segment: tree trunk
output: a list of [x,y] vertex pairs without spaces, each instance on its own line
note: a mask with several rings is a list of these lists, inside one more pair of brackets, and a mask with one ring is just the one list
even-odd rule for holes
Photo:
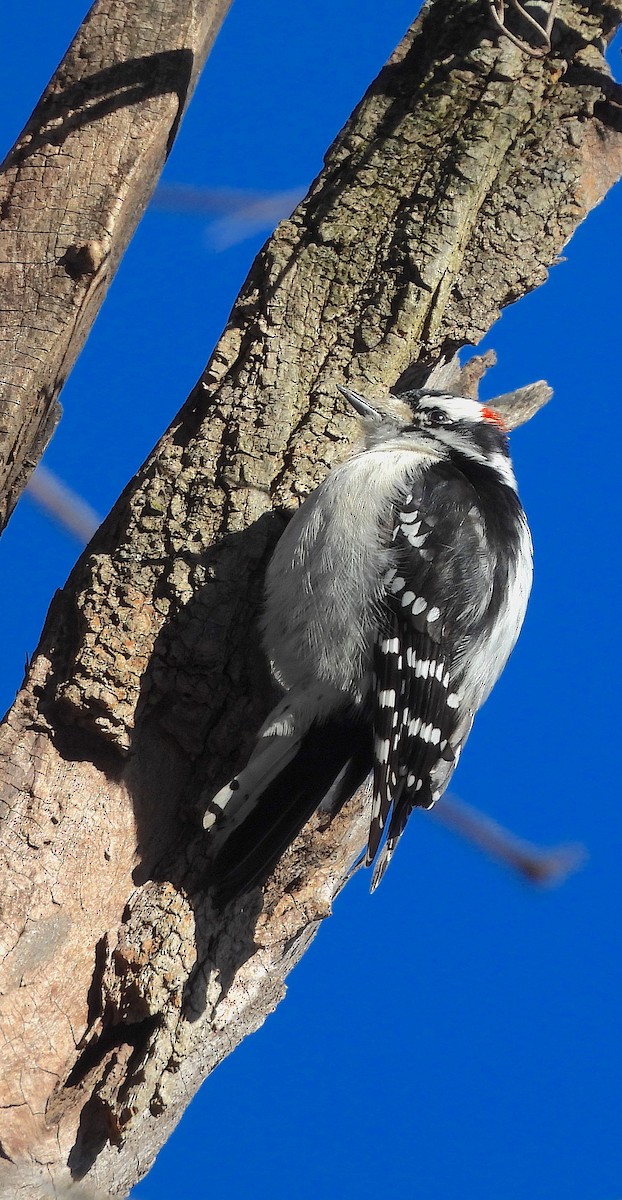
[[231,0],[153,0],[140,4],[119,0],[96,0],[15,146],[0,169],[0,284],[3,328],[0,397],[0,527],[1,531],[47,444],[61,413],[57,398],[90,329],[123,254],[154,189],[205,60],[228,9]]
[[288,851],[264,889],[218,913],[211,902],[198,814],[202,803],[239,765],[273,697],[254,624],[265,564],[290,510],[344,453],[353,423],[335,392],[337,381],[380,393],[482,338],[503,307],[540,283],[577,225],[622,172],[621,96],[602,59],[602,46],[622,16],[622,3],[564,3],[555,24],[551,55],[534,59],[492,28],[485,6],[472,0],[437,0],[426,6],[327,154],[325,168],[292,218],[281,224],[256,261],[208,367],[178,417],[109,516],[53,603],[29,674],[1,732],[0,775],[4,800],[2,1028],[7,1044],[3,1052],[0,1196],[39,1196],[43,1179],[83,1178],[120,1196],[145,1172],[203,1078],[277,1005],[287,973],[309,944],[366,837],[365,797],[353,799],[329,825],[316,815]]

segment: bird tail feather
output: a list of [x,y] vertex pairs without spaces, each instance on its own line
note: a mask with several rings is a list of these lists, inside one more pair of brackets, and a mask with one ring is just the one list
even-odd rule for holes
[[244,818],[235,822],[228,833],[226,811],[211,864],[209,882],[217,902],[222,904],[260,884],[264,881],[282,854],[317,808],[324,805],[335,813],[364,781],[372,767],[372,734],[363,726],[350,721],[332,719],[320,724],[314,723],[300,741],[293,755],[285,752],[279,774],[270,769],[263,780],[254,779],[255,792],[246,799]]

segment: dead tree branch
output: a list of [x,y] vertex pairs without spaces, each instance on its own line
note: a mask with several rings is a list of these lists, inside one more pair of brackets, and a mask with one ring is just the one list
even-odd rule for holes
[[0,531],[6,523],[61,414],[57,398],[90,329],[123,254],[154,189],[205,60],[231,1],[211,0],[204,4],[189,0],[158,0],[147,12],[144,6],[123,0],[96,0],[20,137],[0,169],[0,281],[2,337],[0,355]]
[[270,1012],[283,994],[286,973],[308,945],[366,836],[365,798],[352,801],[329,825],[314,817],[284,857],[265,889],[217,914],[208,897],[203,844],[196,817],[199,796],[229,778],[271,702],[266,668],[258,652],[255,619],[265,564],[289,510],[343,453],[353,426],[336,394],[337,381],[378,393],[478,342],[504,306],[540,284],[575,228],[622,171],[620,98],[600,49],[622,17],[622,1],[561,4],[553,56],[533,59],[491,30],[486,6],[469,0],[434,0],[416,21],[329,151],[324,169],[290,220],[283,223],[258,257],[208,367],[178,417],[94,538],[52,607],[25,684],[3,726],[0,754],[3,806],[1,1023],[6,1042],[0,1086],[1,1196],[37,1196],[43,1176],[61,1182],[69,1172],[119,1196],[145,1171],[201,1081]]

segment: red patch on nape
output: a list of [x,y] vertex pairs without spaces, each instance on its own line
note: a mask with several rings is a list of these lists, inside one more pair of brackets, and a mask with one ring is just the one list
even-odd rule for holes
[[504,420],[498,412],[489,406],[482,406],[482,416],[487,420],[492,422],[504,431],[507,431],[507,427]]

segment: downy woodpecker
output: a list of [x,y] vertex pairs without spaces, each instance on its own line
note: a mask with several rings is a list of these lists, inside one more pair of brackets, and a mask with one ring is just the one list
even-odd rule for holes
[[373,793],[366,863],[376,860],[371,890],[378,886],[413,807],[430,808],[446,789],[477,712],[502,671],[522,625],[532,580],[532,540],[517,493],[503,420],[493,409],[470,398],[424,390],[410,391],[373,404],[349,388],[339,388],[363,420],[364,443],[304,501],[280,539],[267,571],[263,640],[275,677],[286,693],[263,725],[247,765],[209,802],[203,822],[211,837],[216,886],[231,896],[261,881],[319,804],[336,811],[373,770]]

